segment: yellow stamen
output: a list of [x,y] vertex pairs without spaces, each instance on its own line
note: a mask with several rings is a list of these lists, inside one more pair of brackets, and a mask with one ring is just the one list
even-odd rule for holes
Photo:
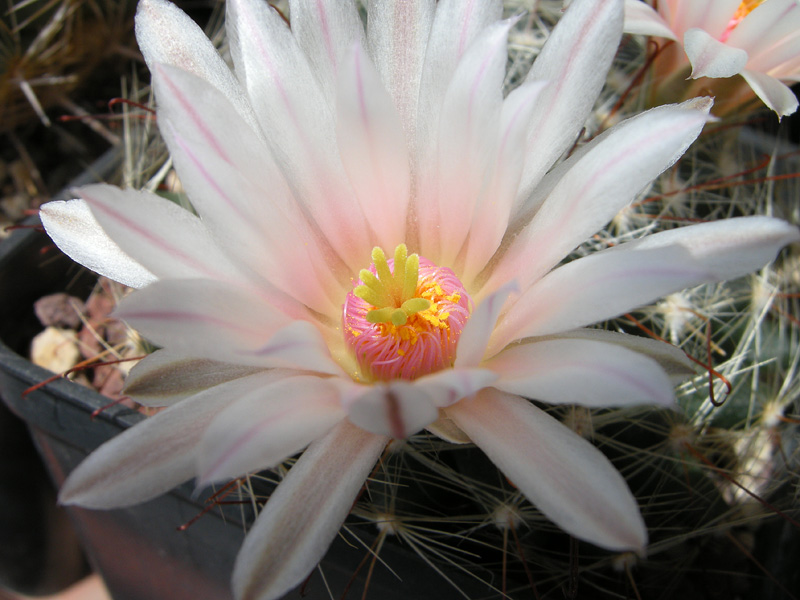
[[730,20],[725,30],[720,37],[720,41],[725,42],[741,21],[746,17],[756,8],[766,0],[745,0],[741,2],[733,16]]
[[742,20],[745,17],[757,7],[765,1],[763,0],[743,0],[740,4],[733,18],[737,22]]

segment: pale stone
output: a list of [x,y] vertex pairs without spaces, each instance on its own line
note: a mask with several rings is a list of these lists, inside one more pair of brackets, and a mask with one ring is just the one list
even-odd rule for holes
[[35,364],[57,373],[62,373],[75,366],[80,359],[80,354],[77,342],[77,334],[73,331],[50,326],[43,331],[34,338],[31,345],[31,360]]

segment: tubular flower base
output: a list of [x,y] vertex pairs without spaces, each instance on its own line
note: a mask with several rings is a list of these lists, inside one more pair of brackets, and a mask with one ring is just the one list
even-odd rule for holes
[[[656,97],[672,94],[676,88],[686,90],[684,97],[690,97],[700,89],[711,89],[718,93],[717,101],[721,112],[729,114],[738,106],[756,96],[780,117],[795,113],[799,101],[788,86],[800,80],[800,3],[795,0],[664,0],[657,3],[657,11],[641,0],[625,0],[625,32],[660,37],[677,42],[664,48],[654,64]],[[684,78],[732,78],[741,74],[742,84],[729,82],[712,84],[706,79],[693,86],[687,86],[680,81]]]
[[138,289],[122,302],[116,313],[161,348],[133,369],[127,388],[143,402],[168,408],[102,446],[71,474],[61,492],[61,502],[101,509],[146,501],[193,477],[205,485],[276,465],[307,447],[259,516],[236,562],[233,586],[239,598],[275,599],[301,582],[321,559],[387,442],[427,429],[451,441],[473,440],[543,513],[570,534],[610,550],[645,552],[647,533],[635,500],[620,475],[596,448],[526,400],[602,406],[640,404],[673,405],[673,376],[691,373],[683,353],[660,342],[585,328],[685,287],[739,276],[767,264],[785,244],[800,240],[797,228],[767,217],[733,219],[661,232],[558,266],[569,253],[606,224],[652,180],[677,160],[703,129],[712,101],[705,99],[659,107],[622,122],[555,164],[573,144],[601,89],[622,34],[623,0],[575,0],[556,27],[524,82],[503,98],[509,21],[500,21],[500,1],[371,1],[365,32],[354,1],[291,1],[291,27],[262,0],[229,0],[227,30],[235,71],[231,71],[195,23],[166,0],[142,0],[137,14],[137,37],[153,76],[160,128],[197,215],[153,194],[98,185],[75,190],[76,200],[46,204],[40,212],[49,236],[76,261]]

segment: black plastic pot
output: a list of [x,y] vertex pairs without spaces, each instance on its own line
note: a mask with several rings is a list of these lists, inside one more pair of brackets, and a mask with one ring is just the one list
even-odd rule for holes
[[[10,411],[25,423],[56,487],[96,447],[144,418],[141,414],[120,406],[108,407],[93,418],[91,414],[109,403],[108,399],[67,379],[59,379],[24,396],[26,390],[53,375],[26,360],[30,340],[40,328],[33,312],[32,303],[43,295],[64,291],[80,296],[87,295],[95,278],[61,254],[43,232],[28,230],[16,232],[0,245],[0,395]],[[229,581],[234,560],[253,515],[249,506],[223,506],[210,511],[184,530],[177,530],[204,510],[204,496],[198,497],[190,482],[159,498],[134,507],[108,511],[94,511],[71,507],[65,509],[92,566],[101,574],[115,600],[223,600],[230,598]],[[6,489],[21,508],[28,504],[27,522],[12,519],[33,551],[7,558],[0,554],[0,584],[30,593],[50,592],[65,586],[86,572],[75,541],[68,536],[56,537],[56,528],[41,526],[54,510],[54,493],[47,490],[42,501],[30,502],[40,485],[32,483],[36,464],[27,459],[0,471],[0,498]],[[458,597],[453,587],[420,558],[397,545],[385,544],[380,555],[396,574],[379,565],[371,575],[368,598],[388,599]],[[337,596],[350,585],[350,597],[360,598],[368,568],[363,568],[354,582],[349,581],[369,551],[338,537],[322,563],[325,582],[316,569],[305,587],[303,598],[329,599],[326,582]],[[473,597],[487,597],[491,589],[458,572],[448,575]],[[0,418],[16,429],[18,438],[0,459],[16,456],[25,442],[8,414]],[[73,565],[61,578],[45,577],[52,564]],[[375,537],[361,528],[358,535],[369,545]],[[12,541],[8,531],[0,531],[7,544]],[[299,598],[302,594],[296,590],[286,597]],[[13,513],[4,502],[3,513]],[[6,447],[12,438],[4,437]]]

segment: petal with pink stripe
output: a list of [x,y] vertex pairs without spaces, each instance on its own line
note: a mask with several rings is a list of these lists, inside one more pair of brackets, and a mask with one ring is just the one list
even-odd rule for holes
[[623,478],[602,453],[589,443],[528,401],[513,395],[487,389],[478,394],[475,398],[463,401],[447,409],[447,414],[497,466],[526,497],[549,518],[568,533],[606,549],[643,551],[647,541],[647,532],[636,502]]
[[235,478],[248,472],[271,468],[323,435],[346,416],[336,389],[329,381],[316,376],[299,376],[283,379],[263,387],[231,403],[208,427],[200,441],[197,468],[199,485]]
[[360,46],[354,45],[346,55],[339,71],[337,106],[337,137],[343,163],[363,211],[377,237],[377,245],[386,248],[393,248],[405,241],[407,211],[409,202],[411,180],[408,151],[401,120],[370,59]]
[[92,508],[116,508],[133,505],[152,499],[194,476],[197,445],[205,430],[224,408],[237,398],[267,385],[283,375],[278,371],[257,374],[219,385],[176,404],[114,437],[92,453],[72,472],[62,487],[58,498],[61,503]]
[[274,8],[260,0],[230,0],[227,4],[227,29],[236,73],[245,86],[267,141],[292,191],[329,243],[328,251],[342,259],[352,272],[358,272],[372,247],[365,218],[344,172],[336,145],[335,120],[303,51],[286,23]]
[[487,362],[485,366],[500,376],[493,386],[503,391],[551,404],[575,404],[592,407],[601,407],[646,404],[669,406],[674,402],[673,383],[655,360],[619,345],[610,344],[595,340],[577,339],[549,339],[542,341],[534,340],[508,348]]
[[232,282],[242,282],[247,280],[225,254],[202,221],[187,210],[168,200],[147,192],[134,190],[123,190],[106,184],[98,184],[80,188],[73,191],[87,203],[97,221],[108,235],[123,251],[159,278],[206,278]]
[[237,598],[253,600],[276,600],[303,581],[322,558],[350,511],[356,497],[388,441],[387,437],[369,433],[344,420],[324,437],[309,446],[272,495],[245,539],[234,566],[233,587]]

